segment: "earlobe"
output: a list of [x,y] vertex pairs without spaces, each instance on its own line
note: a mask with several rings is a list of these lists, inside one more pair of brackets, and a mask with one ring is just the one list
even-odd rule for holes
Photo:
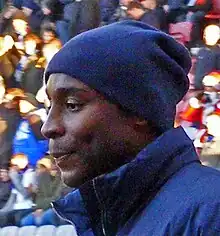
[[142,131],[146,130],[147,126],[148,128],[148,123],[145,119],[141,118],[138,118],[135,123],[134,128],[136,131]]
[[143,126],[141,127],[146,126],[148,125],[148,122],[144,119],[142,118],[140,119],[141,118],[137,119],[136,124],[136,126]]

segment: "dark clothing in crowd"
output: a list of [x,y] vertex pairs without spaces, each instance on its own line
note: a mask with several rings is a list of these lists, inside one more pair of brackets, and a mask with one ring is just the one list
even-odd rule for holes
[[32,31],[33,32],[39,34],[40,32],[40,27],[43,21],[44,17],[44,15],[41,9],[41,6],[38,4],[33,0],[24,0],[22,6],[32,10],[32,12],[28,18],[28,22],[30,27]]
[[1,133],[0,142],[0,165],[6,167],[8,167],[10,160],[12,156],[12,151],[13,153],[12,147],[13,139],[15,135],[16,131],[18,125],[20,120],[20,116],[19,112],[15,109],[11,109],[5,108],[1,103],[0,110],[0,117],[5,123],[6,121],[6,128],[2,134]]
[[195,83],[195,88],[198,89],[203,89],[202,81],[204,77],[205,76],[209,74],[209,73],[213,71],[220,70],[220,48],[219,46],[209,47],[211,48],[206,47],[202,48],[199,52],[197,56],[197,60],[195,70],[195,75],[194,79]]
[[4,54],[5,55],[0,56],[0,74],[4,79],[5,87],[8,88],[12,88],[17,86],[17,84],[13,76],[16,66],[17,63],[19,58],[12,52],[10,51]]
[[211,10],[212,5],[212,1],[210,0],[205,0],[204,3],[205,4],[198,4],[196,0],[196,2],[195,5],[191,6],[187,6],[187,3],[190,1],[185,2],[184,0],[168,0],[168,4],[170,9],[169,11],[168,18],[169,22],[183,21],[185,19],[185,15],[189,12],[194,12],[194,13],[199,11],[204,13],[204,15],[209,11]]
[[166,13],[164,11],[162,7],[156,7],[156,8],[152,10],[148,10],[141,18],[140,21],[141,21],[154,27],[163,31],[167,32],[168,30],[168,26],[166,17]]
[[11,183],[9,181],[5,182],[0,181],[0,209],[4,207],[8,200],[11,192]]
[[62,43],[66,43],[68,40],[77,35],[85,31],[98,27],[100,24],[100,12],[99,5],[97,0],[83,0],[79,1],[65,0],[60,0],[60,2],[64,5],[63,16],[63,20],[57,22],[57,31]]
[[119,0],[100,0],[100,8],[101,20],[102,24],[105,24],[112,23],[112,18],[115,13],[117,8],[118,8],[119,4]]
[[68,195],[54,204],[56,211],[63,217],[74,223],[79,235],[85,234],[92,235],[111,235],[154,235],[158,236],[171,235],[184,235],[188,236],[197,235],[218,235],[219,233],[220,209],[219,200],[220,188],[218,187],[219,175],[219,171],[202,166],[200,163],[192,142],[181,127],[166,132],[141,151],[133,161],[122,166],[113,172],[96,178],[86,183],[77,190]]
[[50,10],[51,12],[51,14],[47,15],[44,16],[46,20],[53,22],[56,22],[57,20],[61,20],[63,16],[63,4],[58,0],[44,0],[40,2],[42,8],[46,8]]
[[44,68],[38,68],[36,67],[37,61],[31,61],[28,65],[24,72],[23,77],[22,75],[21,87],[24,91],[25,92],[30,93],[36,95],[39,90],[43,85],[43,80]]

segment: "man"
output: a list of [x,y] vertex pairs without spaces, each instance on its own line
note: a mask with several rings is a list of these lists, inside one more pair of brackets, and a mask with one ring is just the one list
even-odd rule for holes
[[219,203],[220,190],[218,184],[220,175],[217,171],[201,166],[192,143],[181,127],[173,129],[176,105],[182,98],[188,89],[189,83],[187,76],[191,65],[191,60],[186,49],[171,37],[143,23],[134,21],[123,21],[83,33],[70,41],[53,57],[48,66],[45,75],[45,80],[51,105],[46,123],[42,127],[43,134],[50,139],[50,152],[61,172],[62,178],[66,184],[77,189],[70,194],[66,198],[52,204],[58,214],[63,218],[75,225],[79,235],[145,235],[149,236],[172,235],[219,235],[220,226]]

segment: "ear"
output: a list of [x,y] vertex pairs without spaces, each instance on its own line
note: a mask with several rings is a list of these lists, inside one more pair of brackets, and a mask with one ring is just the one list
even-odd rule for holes
[[145,131],[145,132],[148,130],[149,126],[148,121],[143,118],[138,118],[140,117],[136,118],[134,125],[134,129],[138,131],[143,131],[141,132]]

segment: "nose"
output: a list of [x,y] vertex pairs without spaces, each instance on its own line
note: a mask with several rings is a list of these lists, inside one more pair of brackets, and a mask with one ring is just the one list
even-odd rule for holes
[[61,121],[61,118],[58,116],[54,115],[50,113],[49,114],[46,120],[41,129],[41,132],[44,137],[48,139],[55,139],[61,137],[65,134],[65,129]]

